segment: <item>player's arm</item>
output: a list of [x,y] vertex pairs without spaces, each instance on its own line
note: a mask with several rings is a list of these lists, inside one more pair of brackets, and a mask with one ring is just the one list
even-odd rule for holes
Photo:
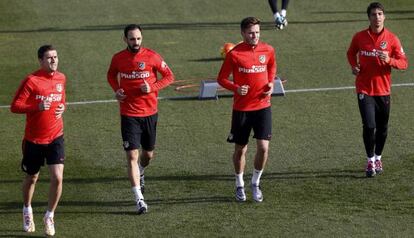
[[277,67],[276,62],[276,58],[275,54],[274,49],[273,49],[270,55],[269,60],[267,65],[268,79],[268,83],[266,88],[264,92],[265,95],[271,95],[273,92],[274,83],[274,79],[276,75]]
[[357,55],[359,51],[358,45],[357,42],[357,36],[355,35],[352,40],[349,49],[348,47],[347,56],[348,62],[350,65],[352,69],[352,72],[354,75],[358,75],[360,71],[360,67],[358,63],[358,60]]
[[[61,118],[66,108],[66,83],[65,83],[64,82],[62,94],[62,99],[60,103],[57,107],[55,111],[55,116],[57,119]],[[66,79],[65,81],[66,82]]]
[[150,92],[153,91],[158,91],[168,86],[172,83],[173,83],[175,79],[172,71],[162,58],[160,57],[159,63],[156,66],[156,70],[160,73],[162,77],[160,79],[156,80],[156,82],[151,85],[150,84],[151,89]]
[[227,89],[236,93],[237,93],[238,89],[240,86],[234,83],[234,81],[229,80],[230,74],[232,73],[233,69],[233,63],[232,59],[231,54],[226,54],[225,60],[224,61],[222,65],[219,73],[217,78],[217,82],[223,87]]
[[389,65],[394,68],[402,70],[406,70],[408,67],[408,60],[405,54],[401,44],[398,38],[395,38],[395,41],[394,46],[390,55],[390,58]]
[[120,87],[119,76],[119,71],[117,70],[115,61],[114,57],[113,57],[109,68],[107,74],[107,80],[109,84],[115,93],[115,98],[120,102],[122,102],[126,97],[125,93],[124,95],[124,90]]
[[40,111],[40,107],[39,104],[34,103],[30,103],[29,100],[28,100],[32,92],[32,89],[28,82],[28,79],[25,79],[21,84],[16,92],[16,93],[11,104],[10,110],[14,113],[26,113],[31,112]]

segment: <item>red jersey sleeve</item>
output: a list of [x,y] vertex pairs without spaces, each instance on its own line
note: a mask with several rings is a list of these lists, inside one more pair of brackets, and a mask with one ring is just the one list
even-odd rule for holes
[[232,81],[230,81],[229,77],[233,70],[234,65],[233,58],[230,52],[232,51],[230,51],[226,56],[221,68],[218,76],[217,81],[221,86],[231,91],[236,92],[239,86]]
[[276,59],[275,53],[273,48],[271,49],[273,49],[271,53],[270,54],[269,61],[267,66],[268,76],[269,83],[273,83],[275,77],[277,72],[275,71],[277,70]]
[[158,91],[166,87],[171,84],[174,80],[174,76],[171,70],[164,60],[160,57],[159,56],[159,61],[156,65],[155,69],[160,73],[162,77],[160,79],[156,80],[156,82],[151,85],[153,87],[151,87],[153,91]]
[[116,60],[115,56],[114,56],[111,61],[111,63],[107,73],[107,80],[114,92],[115,92],[120,88],[118,78],[118,70],[116,66]]
[[351,43],[347,52],[347,57],[348,61],[352,68],[356,67],[358,66],[357,55],[359,50],[357,42],[358,42],[357,38],[357,34],[356,36],[355,34],[351,42]]
[[404,70],[408,68],[408,61],[406,57],[402,46],[398,38],[396,36],[394,42],[392,49],[392,52],[390,52],[390,59],[391,57],[389,64],[392,67],[397,69]]
[[30,103],[30,100],[28,100],[29,96],[31,95],[32,89],[30,85],[29,78],[24,79],[16,92],[16,93],[10,107],[11,112],[16,113],[25,113],[30,112],[39,111],[39,107],[38,104],[34,103]]

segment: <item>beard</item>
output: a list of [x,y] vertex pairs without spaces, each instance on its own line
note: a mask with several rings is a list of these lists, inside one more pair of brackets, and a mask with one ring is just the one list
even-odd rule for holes
[[[135,53],[139,52],[140,48],[140,46],[138,45],[133,45],[132,48],[129,44],[128,46],[128,50],[134,53]],[[138,48],[135,47],[138,46]]]

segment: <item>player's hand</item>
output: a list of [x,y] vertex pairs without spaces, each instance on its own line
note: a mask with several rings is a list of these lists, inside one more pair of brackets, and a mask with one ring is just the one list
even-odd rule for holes
[[357,66],[356,66],[352,68],[352,74],[357,75],[359,74],[360,70],[361,69]]
[[142,92],[145,93],[149,93],[151,92],[151,88],[148,82],[144,79],[143,80],[144,83],[140,86],[142,87],[140,87]]
[[42,111],[46,111],[50,109],[51,105],[51,100],[48,98],[40,102],[38,106],[39,106],[39,110]]
[[378,51],[378,56],[380,59],[382,61],[388,64],[390,61],[390,59],[388,51]]
[[250,87],[249,85],[244,85],[240,86],[237,90],[237,93],[242,96],[246,95],[247,94]]
[[267,84],[268,90],[264,92],[262,93],[266,95],[271,95],[273,92],[274,83],[269,83]]
[[122,101],[127,97],[124,93],[124,90],[121,88],[117,90],[115,94],[115,98],[120,102],[124,102]]
[[57,119],[61,118],[63,113],[64,113],[65,109],[65,105],[62,103],[56,108],[55,112],[55,116]]

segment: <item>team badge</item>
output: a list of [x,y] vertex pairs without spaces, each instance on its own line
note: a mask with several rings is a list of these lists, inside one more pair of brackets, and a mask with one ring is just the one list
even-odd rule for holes
[[138,66],[140,70],[144,70],[145,68],[145,62],[138,62]]
[[63,85],[59,83],[60,84],[56,84],[56,89],[58,92],[62,92],[63,90]]
[[358,94],[358,96],[359,100],[363,100],[364,98],[364,94]]
[[126,150],[130,145],[128,141],[125,141],[123,142],[123,146]]
[[264,64],[266,60],[266,56],[264,55],[260,55],[259,58],[259,62],[263,64],[263,62]]
[[380,48],[384,50],[385,49],[387,48],[387,42],[386,41],[382,41],[380,44]]

